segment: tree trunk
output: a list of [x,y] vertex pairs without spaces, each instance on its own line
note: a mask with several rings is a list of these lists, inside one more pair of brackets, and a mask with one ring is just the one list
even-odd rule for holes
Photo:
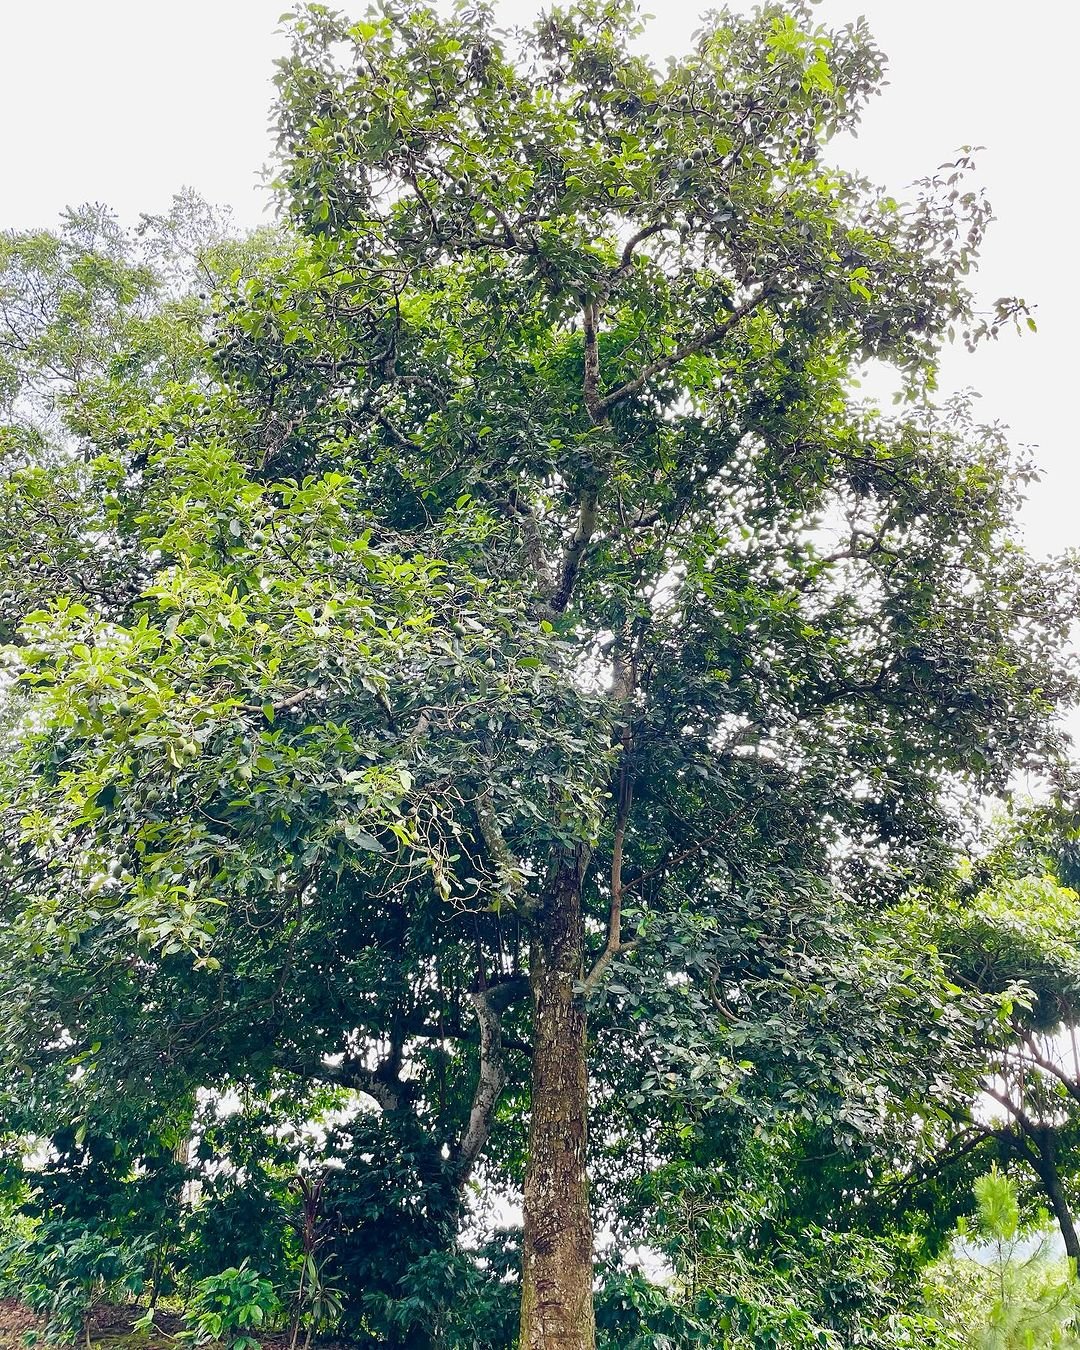
[[584,935],[581,900],[581,881],[587,859],[583,850],[564,859],[542,906],[532,947],[531,980],[534,1003],[534,1033],[529,1157],[524,1190],[524,1237],[520,1350],[594,1350],[595,1318],[593,1303],[593,1239],[586,1172],[587,1084],[584,1007],[572,992],[582,973]]
[[1062,1184],[1057,1162],[1056,1142],[1053,1131],[1048,1128],[1041,1131],[1035,1141],[1039,1159],[1036,1167],[1062,1235],[1067,1254],[1073,1263],[1076,1272],[1080,1263],[1080,1244],[1073,1218]]

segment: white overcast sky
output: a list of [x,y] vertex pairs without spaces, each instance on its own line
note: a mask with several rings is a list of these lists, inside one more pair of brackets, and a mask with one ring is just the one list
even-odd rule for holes
[[[947,358],[944,387],[975,386],[981,393],[983,415],[1009,423],[1016,443],[1034,445],[1045,476],[1025,514],[1029,545],[1040,553],[1078,545],[1075,410],[1080,390],[1074,323],[1080,311],[1080,283],[1074,258],[1075,54],[1080,44],[1080,6],[1073,0],[1029,0],[1021,5],[994,0],[823,0],[815,6],[819,22],[836,25],[865,14],[890,61],[889,85],[871,107],[857,143],[834,154],[898,194],[965,144],[983,145],[978,178],[989,190],[996,214],[977,287],[984,298],[1017,293],[1038,305],[1039,335],[1008,336],[972,357],[958,350]],[[242,224],[264,219],[265,196],[257,173],[270,151],[267,121],[273,58],[282,50],[274,29],[287,0],[50,0],[0,0],[0,227],[52,226],[64,206],[90,200],[107,202],[127,221],[165,206],[174,190],[190,185],[212,201],[230,205]],[[648,46],[658,57],[683,49],[706,4],[697,0],[654,0]],[[502,0],[499,13],[507,22],[524,20],[539,7],[526,0]],[[361,14],[367,0],[340,0],[343,8]]]

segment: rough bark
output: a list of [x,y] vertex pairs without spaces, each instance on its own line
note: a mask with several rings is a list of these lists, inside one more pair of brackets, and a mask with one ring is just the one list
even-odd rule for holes
[[1074,1264],[1074,1271],[1080,1263],[1080,1238],[1077,1233],[1072,1213],[1062,1184],[1056,1156],[1056,1143],[1053,1131],[1044,1128],[1034,1141],[1038,1152],[1038,1159],[1035,1166],[1061,1232],[1067,1254]]
[[587,1094],[585,1011],[581,999],[574,996],[574,985],[581,978],[584,945],[581,888],[585,859],[581,852],[564,859],[547,893],[538,921],[532,949],[531,978],[534,1003],[534,1037],[529,1158],[524,1194],[524,1244],[520,1350],[593,1350],[596,1341],[593,1296],[593,1239],[586,1170]]

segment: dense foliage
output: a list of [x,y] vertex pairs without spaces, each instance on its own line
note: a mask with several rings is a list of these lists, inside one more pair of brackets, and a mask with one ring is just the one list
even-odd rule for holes
[[[990,213],[959,159],[899,203],[821,158],[881,84],[882,59],[862,25],[826,34],[799,3],[710,18],[690,55],[662,70],[642,55],[630,8],[587,1],[507,37],[483,8],[386,7],[355,23],[316,5],[294,14],[276,105],[282,227],[241,241],[191,197],[129,235],[97,208],[0,243],[0,623],[7,646],[0,776],[0,1097],[11,1227],[6,1281],[70,1335],[96,1296],[187,1297],[190,1337],[245,1343],[276,1318],[298,1339],[330,1326],[363,1344],[400,1346],[956,1346],[922,1285],[994,1157],[1019,1169],[1025,1206],[1043,1196],[1069,1242],[1076,1086],[1046,1040],[1074,1021],[1077,940],[1066,859],[1051,857],[1061,814],[959,866],[979,802],[1027,769],[1069,795],[1059,714],[1075,689],[1061,652],[1077,605],[1072,564],[1030,560],[1012,526],[1029,467],[964,401],[934,405],[936,352],[955,331],[974,344],[1027,315],[1015,299],[978,313],[967,284]],[[868,360],[892,369],[901,392],[893,414],[858,400],[855,378]],[[982,1123],[982,1092],[1004,1098],[1006,1122]]]

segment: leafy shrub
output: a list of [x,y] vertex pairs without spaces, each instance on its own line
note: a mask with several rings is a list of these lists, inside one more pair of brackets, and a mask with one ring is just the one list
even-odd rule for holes
[[379,1117],[351,1121],[349,1139],[337,1166],[327,1177],[323,1205],[334,1221],[325,1246],[325,1276],[341,1294],[344,1325],[350,1335],[382,1337],[394,1344],[426,1343],[409,1339],[440,1332],[448,1313],[461,1296],[455,1254],[457,1203],[452,1179],[440,1151],[414,1120]]
[[84,1226],[68,1220],[38,1223],[11,1238],[4,1254],[3,1290],[46,1319],[46,1337],[57,1342],[74,1342],[81,1334],[89,1345],[89,1322],[96,1304],[103,1299],[114,1300],[139,1294],[145,1287],[146,1270],[152,1256],[150,1241],[144,1237],[125,1243],[104,1227]]
[[302,1260],[297,1289],[293,1299],[294,1305],[293,1330],[290,1345],[295,1347],[300,1326],[307,1328],[303,1346],[308,1347],[314,1334],[323,1328],[335,1324],[340,1318],[344,1307],[340,1290],[326,1279],[325,1274],[313,1253],[306,1253]]
[[185,1313],[185,1330],[179,1334],[196,1347],[221,1340],[232,1350],[259,1350],[260,1343],[255,1333],[272,1323],[281,1310],[281,1304],[271,1282],[245,1264],[238,1267],[229,1267],[217,1275],[207,1276],[195,1285]]
[[[613,1268],[604,1272],[596,1303],[598,1345],[601,1350],[672,1350],[707,1345],[715,1338],[709,1325],[698,1317],[699,1308],[680,1305],[670,1290],[635,1271]],[[709,1300],[705,1313],[714,1311]]]
[[455,1246],[447,1250],[434,1250],[419,1258],[403,1277],[395,1297],[390,1298],[377,1294],[369,1300],[371,1339],[360,1344],[444,1350],[507,1350],[517,1344],[519,1283],[501,1278],[499,1270],[488,1263],[486,1253],[498,1244],[487,1244],[475,1253]]

